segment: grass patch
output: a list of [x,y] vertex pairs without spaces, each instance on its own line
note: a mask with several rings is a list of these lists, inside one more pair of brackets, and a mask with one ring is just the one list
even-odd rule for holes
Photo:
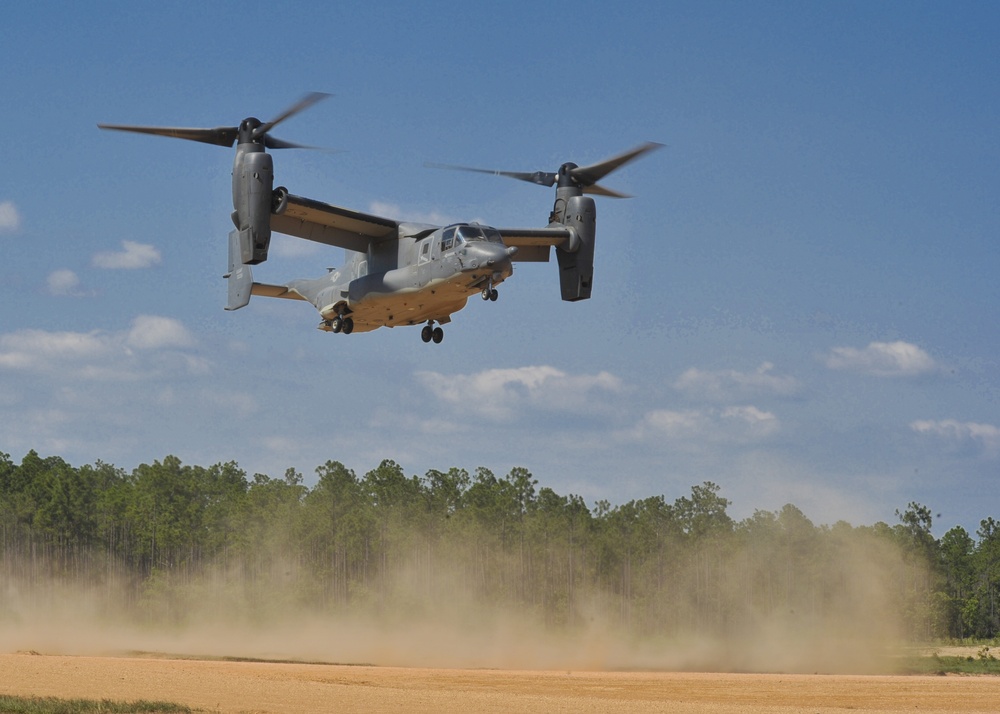
[[132,702],[125,702],[109,700],[64,699],[50,697],[22,697],[0,694],[0,712],[7,714],[194,714],[199,711],[183,705],[167,702],[139,700]]
[[1000,675],[1000,659],[953,656],[943,656],[933,655],[924,657],[914,656],[905,658],[901,664],[901,672],[907,674],[939,675],[950,674],[981,675]]

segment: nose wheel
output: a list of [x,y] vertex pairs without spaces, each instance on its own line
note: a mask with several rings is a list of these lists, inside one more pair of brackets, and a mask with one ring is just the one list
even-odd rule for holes
[[498,291],[490,286],[488,286],[482,289],[481,296],[484,301],[496,301],[498,298]]
[[444,335],[443,329],[440,326],[434,327],[434,321],[429,321],[428,324],[423,327],[421,333],[421,338],[423,342],[428,343],[432,341],[436,344],[438,344],[442,342]]

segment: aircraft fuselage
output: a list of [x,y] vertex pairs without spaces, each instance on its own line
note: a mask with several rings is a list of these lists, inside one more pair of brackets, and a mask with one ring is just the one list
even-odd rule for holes
[[[335,332],[336,320],[350,318],[352,331],[369,331],[381,327],[449,322],[451,314],[465,307],[468,297],[478,293],[487,299],[496,299],[495,287],[512,275],[511,258],[518,248],[506,246],[496,230],[476,224],[457,224],[437,229],[407,244],[395,256],[376,255],[377,246],[367,254],[348,251],[349,259],[345,266],[319,279],[293,281],[286,286],[312,303],[324,319],[319,328]],[[370,271],[368,266],[388,263],[402,264],[386,270]]]

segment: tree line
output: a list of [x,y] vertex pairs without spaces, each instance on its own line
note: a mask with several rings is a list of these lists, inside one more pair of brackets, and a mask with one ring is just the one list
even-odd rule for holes
[[[849,635],[894,626],[906,638],[996,638],[1000,632],[1000,523],[986,517],[974,535],[957,526],[935,539],[930,508],[914,502],[896,513],[899,523],[814,525],[794,504],[734,521],[718,485],[707,481],[671,501],[660,495],[616,505],[601,500],[589,508],[582,498],[541,487],[529,471],[519,467],[500,477],[487,468],[436,470],[412,477],[390,459],[361,476],[334,460],[317,467],[315,486],[306,487],[302,474],[290,469],[280,478],[247,474],[231,461],[206,467],[184,464],[173,455],[127,472],[104,462],[76,467],[55,456],[43,458],[32,450],[17,464],[0,452],[0,582],[37,592],[55,582],[116,583],[117,600],[110,606],[138,618],[183,619],[195,600],[236,601],[247,618],[281,608],[387,617],[445,608],[459,616],[492,607],[519,612],[548,628],[574,630],[601,616],[618,630],[643,638],[748,633],[777,624],[794,630],[833,624]],[[0,587],[0,625],[11,606],[12,589]]]

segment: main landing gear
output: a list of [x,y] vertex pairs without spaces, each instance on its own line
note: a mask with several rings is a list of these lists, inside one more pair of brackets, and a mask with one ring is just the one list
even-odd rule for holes
[[350,317],[345,317],[342,315],[338,315],[329,322],[331,331],[335,333],[340,333],[349,334],[353,331],[354,327],[353,319]]
[[423,342],[428,343],[432,341],[436,344],[438,344],[442,342],[444,335],[443,329],[439,326],[434,328],[434,321],[430,320],[422,329],[421,334],[421,338]]

